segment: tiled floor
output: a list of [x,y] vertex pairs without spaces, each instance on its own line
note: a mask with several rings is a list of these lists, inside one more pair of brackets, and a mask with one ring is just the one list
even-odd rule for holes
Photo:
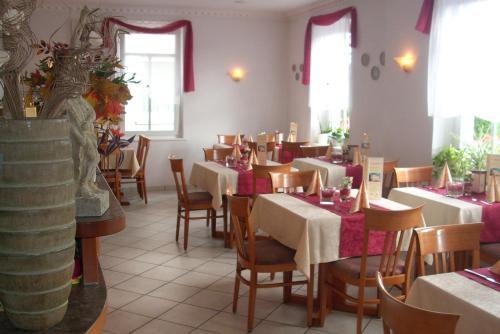
[[[246,333],[247,291],[245,285],[241,287],[237,314],[232,313],[232,296],[234,280],[235,251],[224,249],[222,241],[212,239],[203,219],[195,221],[191,224],[188,252],[182,250],[182,241],[175,243],[175,227],[177,198],[174,192],[150,192],[148,206],[140,201],[131,188],[124,193],[131,202],[130,207],[125,207],[127,218],[127,228],[118,234],[102,239],[102,255],[100,259],[108,289],[108,302],[110,309],[104,333],[120,334],[125,333],[151,334],[172,333]],[[304,306],[282,304],[282,289],[258,289],[254,333],[311,333],[355,333],[355,315],[335,311],[329,315],[323,328],[314,327],[309,329],[306,325],[306,310]],[[363,333],[382,333],[380,320],[366,318]],[[270,275],[264,275],[261,280],[268,280]],[[282,278],[277,274],[276,279]]]

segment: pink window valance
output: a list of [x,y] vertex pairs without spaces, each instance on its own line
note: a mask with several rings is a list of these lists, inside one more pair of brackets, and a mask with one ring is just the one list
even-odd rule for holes
[[302,81],[303,85],[308,85],[310,81],[311,52],[312,36],[312,29],[313,25],[326,26],[331,25],[335,23],[346,15],[351,15],[351,47],[354,48],[357,46],[357,12],[355,7],[349,7],[333,13],[317,16],[311,17],[308,22],[306,30],[304,48],[303,76]]
[[151,27],[143,27],[131,24],[108,16],[103,23],[103,28],[104,44],[106,48],[112,46],[112,28],[114,24],[135,32],[157,34],[170,33],[182,28],[186,29],[185,33],[183,65],[183,92],[191,92],[195,90],[193,57],[193,32],[191,22],[188,20],[181,20],[159,27],[149,28]]
[[429,34],[431,29],[432,17],[433,14],[434,0],[424,0],[420,12],[415,29],[420,32],[421,32],[425,34]]

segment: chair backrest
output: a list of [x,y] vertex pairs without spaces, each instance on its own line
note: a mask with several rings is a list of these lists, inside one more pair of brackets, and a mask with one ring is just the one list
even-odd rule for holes
[[413,233],[416,240],[416,256],[419,275],[426,275],[425,263],[424,260],[427,255],[433,255],[433,265],[435,273],[453,272],[467,268],[478,268],[480,265],[480,235],[483,227],[483,223],[472,223],[470,224],[457,224],[417,228]]
[[425,184],[430,185],[432,184],[432,178],[433,166],[426,166],[422,167],[398,168],[394,168],[396,180],[396,187],[400,187],[404,184],[407,186],[413,186]]
[[419,334],[423,333],[428,334],[451,334],[455,333],[455,328],[460,316],[454,314],[434,312],[411,306],[402,302],[391,295],[385,288],[381,274],[377,271],[376,276],[377,286],[379,290],[380,304],[380,314],[383,322],[384,334],[390,334],[392,329],[393,334]]
[[284,193],[296,192],[298,187],[302,187],[306,191],[311,183],[315,175],[316,171],[314,170],[308,170],[310,171],[305,171],[286,173],[270,173],[271,182],[273,193],[275,193],[282,189]]
[[[266,152],[274,152],[275,146],[276,148],[276,143],[273,141],[268,141],[266,144]],[[248,144],[249,148],[257,153],[257,142],[248,142]]]
[[236,243],[237,252],[239,256],[253,264],[255,263],[255,232],[251,223],[250,218],[249,197],[242,197],[228,196],[229,207],[231,216],[231,223],[233,227],[234,236]]
[[[218,134],[218,143],[223,144],[229,145],[233,145],[236,137],[236,135],[228,135]],[[243,137],[243,135],[239,135],[242,137]]]
[[303,157],[301,146],[306,146],[310,142],[305,141],[301,142],[294,142],[282,141],[282,151],[285,152],[290,152],[293,158]]
[[314,157],[325,156],[328,149],[328,145],[324,146],[302,146],[300,147],[302,155],[302,156],[307,157]]
[[145,171],[148,153],[149,151],[151,139],[143,135],[139,135],[138,149],[137,152],[136,156],[139,163],[140,169],[143,171]]
[[233,151],[233,148],[220,148],[216,149],[210,148],[203,148],[205,161],[214,161],[225,160],[226,156],[231,155]]
[[[364,239],[360,273],[361,284],[363,284],[366,277],[366,267],[368,255],[368,248],[370,232],[375,231],[385,232],[383,248],[382,253],[380,257],[379,270],[384,277],[389,276],[405,275],[408,282],[411,262],[411,256],[407,256],[405,264],[405,269],[403,273],[398,274],[397,272],[401,265],[401,259],[403,242],[410,239],[412,231],[415,228],[423,226],[421,207],[404,210],[381,210],[370,208],[364,209],[365,218]],[[408,255],[413,253],[412,243],[409,248]]]
[[291,170],[291,164],[271,165],[262,165],[252,164],[252,188],[253,198],[255,199],[257,195],[257,180],[262,179],[270,182],[270,177],[269,173],[289,173]]
[[183,159],[169,157],[169,158],[174,179],[179,203],[182,203],[183,206],[189,205],[189,200],[186,183],[183,165]]
[[384,161],[383,172],[383,196],[386,198],[393,186],[395,185],[394,170],[397,166],[399,162],[399,160],[392,160],[388,161]]

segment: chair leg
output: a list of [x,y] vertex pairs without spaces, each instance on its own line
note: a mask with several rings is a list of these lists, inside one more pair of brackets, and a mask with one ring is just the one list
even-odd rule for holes
[[356,332],[357,334],[361,334],[362,330],[362,325],[364,313],[364,285],[362,284],[361,283],[358,289],[358,295],[357,316],[357,321]]
[[184,250],[187,250],[188,239],[189,229],[189,219],[190,213],[188,209],[186,209],[185,212],[185,216],[184,233]]
[[249,300],[248,309],[247,330],[248,332],[252,332],[253,328],[253,322],[255,313],[256,293],[257,276],[257,272],[255,271],[251,271],[251,277],[249,289]]
[[216,236],[216,210],[214,209],[210,209],[212,210],[208,210],[212,213],[211,220],[211,230],[212,238],[215,238]]
[[275,279],[275,272],[271,272],[270,275],[270,279],[273,280]]
[[307,284],[307,323],[310,328],[312,325],[313,308],[314,296],[314,273],[315,265],[313,264],[314,265],[310,265],[310,275],[309,280]]
[[206,225],[208,227],[210,223],[210,209],[207,209]]
[[145,204],[148,204],[147,192],[146,187],[146,183],[145,179],[142,179],[142,190],[145,202]]
[[234,290],[233,297],[233,308],[232,306],[233,313],[236,313],[237,309],[238,300],[239,296],[239,289],[240,283],[239,274],[241,274],[241,267],[239,263],[237,263],[237,267],[236,271],[235,280]]
[[[290,286],[284,286],[283,289],[283,303],[289,303],[291,299],[291,295],[292,287]],[[293,272],[284,272],[283,275],[283,281],[284,283],[288,283],[292,282],[293,274]]]
[[139,180],[136,179],[136,184],[138,193],[141,199],[145,198],[144,197],[142,189],[142,186]]
[[180,240],[179,239],[180,222],[181,218],[181,207],[182,206],[178,205],[177,221],[176,228],[176,241]]

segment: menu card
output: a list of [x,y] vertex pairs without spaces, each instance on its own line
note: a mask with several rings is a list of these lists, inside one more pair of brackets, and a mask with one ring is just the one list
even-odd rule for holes
[[381,199],[382,195],[383,175],[384,159],[377,157],[367,157],[364,162],[363,169],[363,180],[366,185],[368,196],[371,200],[377,200]]
[[297,138],[297,136],[298,124],[294,122],[291,122],[290,125],[288,140],[286,141],[292,142],[296,142]]
[[259,134],[257,138],[257,154],[258,164],[261,165],[266,165],[267,161],[267,136],[264,134]]
[[488,190],[489,184],[490,186],[491,175],[496,175],[498,181],[500,174],[500,155],[492,154],[488,154],[487,157],[486,167],[487,171],[486,180],[486,187]]

